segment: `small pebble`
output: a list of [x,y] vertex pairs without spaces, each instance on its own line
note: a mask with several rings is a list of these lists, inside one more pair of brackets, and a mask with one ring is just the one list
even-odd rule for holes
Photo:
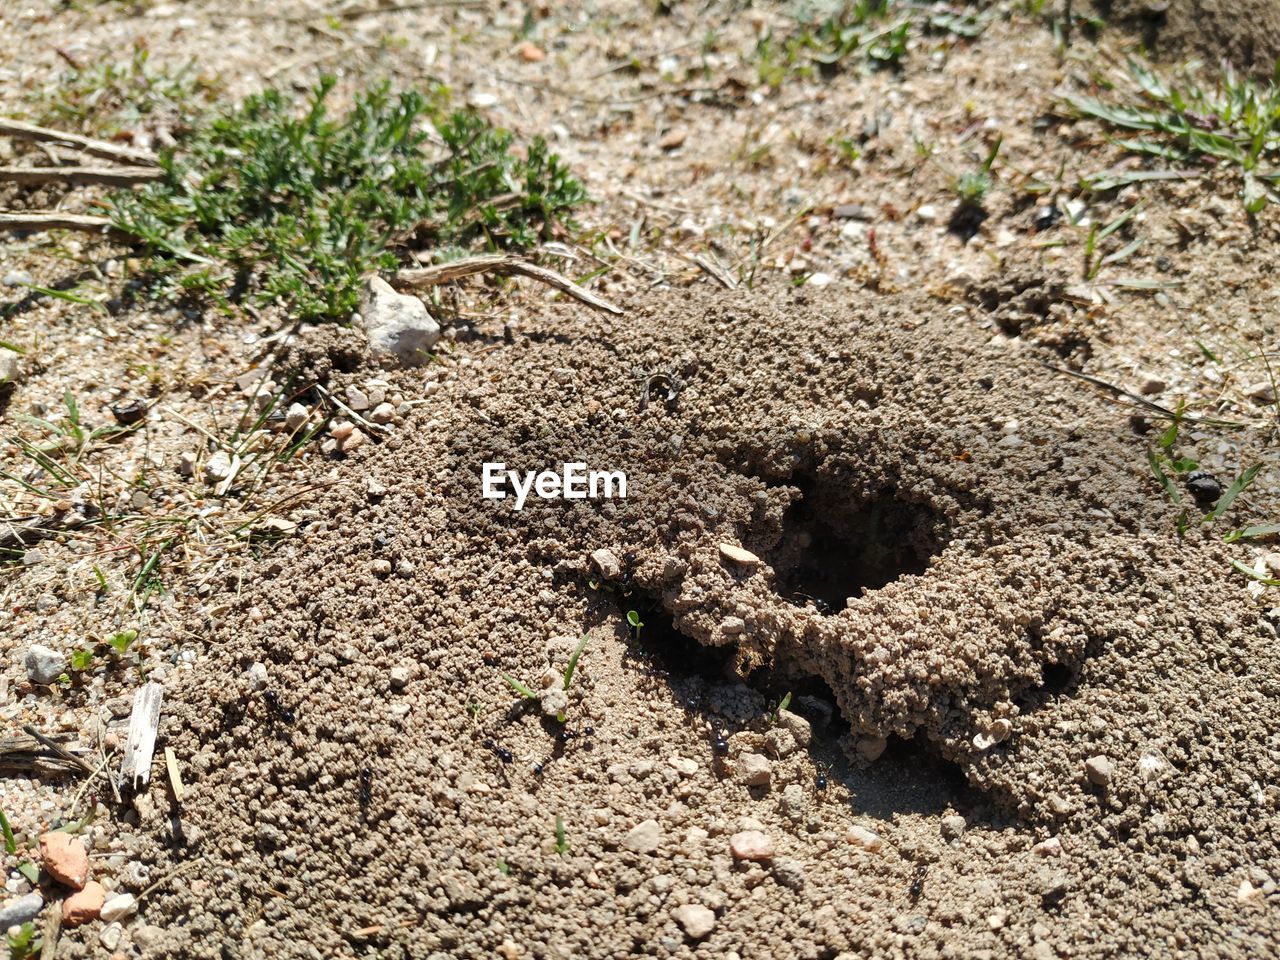
[[673,914],[676,921],[682,928],[690,939],[699,940],[709,935],[714,928],[716,921],[716,917],[713,911],[700,904],[688,904],[677,908]]
[[622,843],[623,847],[632,852],[645,854],[654,852],[659,845],[661,838],[661,829],[658,823],[652,819],[648,819],[638,824],[628,832]]
[[745,830],[734,834],[730,838],[730,853],[735,860],[764,861],[772,859],[775,854],[775,846],[770,837],[761,831],[757,830]]
[[767,786],[770,782],[772,775],[772,765],[768,758],[760,754],[752,753],[746,753],[739,759],[736,771],[736,777],[739,782],[747,786]]
[[1110,760],[1104,756],[1100,755],[1089,758],[1085,763],[1086,774],[1090,782],[1098,786],[1108,786],[1113,774],[1113,766]]
[[40,644],[32,644],[28,649],[24,659],[24,663],[28,677],[34,683],[40,685],[51,685],[66,671],[66,660],[62,653]]
[[883,846],[883,840],[879,835],[865,828],[855,824],[849,828],[846,834],[847,841],[870,852],[879,852]]
[[965,819],[961,814],[945,816],[941,822],[940,828],[943,838],[949,841],[955,840],[961,837],[965,831],[967,824]]
[[65,924],[73,926],[97,919],[105,900],[106,892],[102,884],[96,881],[88,881],[82,889],[65,898],[62,905],[63,919]]

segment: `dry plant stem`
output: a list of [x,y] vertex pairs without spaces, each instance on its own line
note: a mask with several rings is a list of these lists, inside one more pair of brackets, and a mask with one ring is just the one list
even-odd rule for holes
[[91,232],[107,231],[113,233],[121,233],[108,218],[55,212],[26,212],[22,213],[0,212],[0,230],[29,231],[64,229]]
[[28,724],[23,726],[23,731],[67,762],[75,766],[86,774],[91,776],[95,773],[94,768],[82,759],[75,756],[58,743],[40,732],[32,725]]
[[40,953],[40,960],[53,960],[57,953],[57,948],[62,926],[62,911],[59,905],[47,911],[42,930],[42,945]]
[[399,285],[415,288],[429,287],[479,273],[491,272],[503,275],[517,275],[531,278],[551,286],[593,308],[616,315],[622,315],[622,309],[550,269],[537,266],[516,257],[497,255],[482,255],[431,267],[399,270],[394,278]]
[[116,168],[106,167],[70,166],[66,167],[0,167],[0,181],[21,184],[39,184],[55,182],[65,182],[77,185],[98,184],[113,186],[130,186],[159,179],[163,174],[158,168],[147,166],[120,167]]
[[148,151],[123,146],[67,132],[46,128],[9,118],[0,118],[0,135],[36,141],[67,144],[92,155],[117,161],[153,166],[158,164],[158,158]]

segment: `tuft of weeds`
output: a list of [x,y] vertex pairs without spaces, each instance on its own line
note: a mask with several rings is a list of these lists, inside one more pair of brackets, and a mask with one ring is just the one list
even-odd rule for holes
[[[569,658],[565,669],[562,675],[562,685],[561,689],[567,693],[571,687],[574,674],[579,660],[589,640],[589,634],[585,634],[576,645]],[[500,676],[510,687],[524,699],[537,702],[541,702],[541,696],[526,684],[504,672]],[[564,723],[567,715],[562,711],[556,716],[557,722]]]
[[361,278],[372,271],[395,268],[412,249],[431,248],[446,260],[477,249],[524,249],[573,226],[572,212],[587,200],[584,188],[540,137],[517,151],[513,137],[472,112],[448,110],[443,90],[393,92],[385,82],[357,95],[350,110],[334,116],[327,106],[336,79],[326,76],[301,106],[276,89],[254,96],[195,132],[183,146],[161,153],[163,177],[140,191],[116,191],[109,201],[115,225],[142,240],[151,251],[150,273],[170,278],[178,289],[223,302],[249,295],[262,304],[278,302],[304,320],[345,320],[356,307]]
[[886,27],[883,22],[891,16],[890,0],[845,0],[826,12],[799,16],[793,28],[781,37],[767,32],[757,43],[755,54],[760,82],[776,88],[789,76],[831,76],[853,63],[865,63],[874,66],[896,66],[906,54],[910,17],[900,17]]
[[960,10],[950,3],[913,3],[900,0],[839,0],[832,2],[808,4],[794,19],[794,27],[779,36],[769,31],[756,43],[755,56],[760,82],[776,88],[790,76],[831,76],[859,63],[875,68],[896,68],[906,56],[912,28],[925,32],[972,40],[981,34],[999,12],[996,8]]
[[[1215,496],[1211,494],[1206,502],[1199,496],[1194,485],[1197,479],[1206,476],[1199,471],[1199,464],[1191,458],[1177,455],[1175,449],[1184,412],[1184,404],[1179,402],[1170,425],[1161,435],[1156,449],[1148,451],[1148,463],[1157,482],[1175,506],[1181,506],[1184,502],[1182,487],[1191,490],[1194,499],[1204,505],[1212,504],[1196,523],[1206,525],[1214,523],[1222,518],[1240,495],[1252,485],[1263,467],[1259,463],[1244,470],[1226,490]],[[1223,537],[1224,542],[1232,543],[1245,539],[1255,539],[1271,536],[1280,531],[1280,524],[1267,523],[1240,528],[1227,532]],[[1177,518],[1177,530],[1181,537],[1193,524],[1190,507],[1183,507]]]
[[153,65],[145,45],[136,44],[129,59],[117,62],[99,62],[86,66],[77,66],[59,76],[55,84],[40,93],[27,110],[37,123],[107,140],[139,131],[160,132],[168,138],[180,139],[191,131],[209,109],[221,85],[196,71],[194,60],[174,69]]
[[1167,169],[1169,164],[1207,168],[1225,164],[1239,169],[1242,177],[1241,196],[1247,213],[1258,213],[1269,203],[1280,203],[1275,185],[1280,173],[1275,164],[1280,157],[1280,61],[1274,78],[1265,84],[1254,80],[1225,63],[1212,83],[1200,81],[1200,63],[1192,61],[1183,68],[1179,82],[1168,81],[1136,61],[1130,59],[1126,79],[1130,85],[1109,100],[1086,96],[1067,96],[1064,101],[1078,115],[1094,118],[1112,127],[1140,132],[1143,136],[1112,141],[1127,152],[1165,162],[1166,169],[1107,172],[1085,180],[1086,185],[1102,191],[1145,180],[1177,178],[1199,172]]

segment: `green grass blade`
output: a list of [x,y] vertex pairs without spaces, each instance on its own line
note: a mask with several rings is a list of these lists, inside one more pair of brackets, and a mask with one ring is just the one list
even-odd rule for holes
[[1153,451],[1148,451],[1148,461],[1155,477],[1160,485],[1175,504],[1181,503],[1181,495],[1171,479],[1167,476],[1162,467],[1158,455]]
[[1232,503],[1254,480],[1262,468],[1262,464],[1256,464],[1243,472],[1233,483],[1218,501],[1214,508],[1205,518],[1206,522],[1218,519],[1230,507]]
[[1269,586],[1280,586],[1280,580],[1269,578],[1259,573],[1252,568],[1234,559],[1231,562],[1233,567],[1239,572],[1250,578]]
[[538,695],[526,685],[505,673],[500,674],[504,681],[525,699],[534,700],[539,700]]
[[589,634],[584,634],[583,638],[578,642],[569,659],[563,678],[563,686],[565,690],[569,689],[577,663],[589,640]]
[[7,817],[2,809],[0,809],[0,830],[3,834],[4,846],[6,853],[11,855],[16,853],[17,849],[17,845],[13,831]]

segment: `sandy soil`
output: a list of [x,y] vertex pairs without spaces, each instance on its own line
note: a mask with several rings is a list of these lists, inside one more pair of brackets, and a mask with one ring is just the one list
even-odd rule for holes
[[[282,347],[283,317],[184,313],[163,304],[113,304],[106,315],[50,299],[24,301],[0,338],[28,349],[4,413],[48,413],[70,389],[97,424],[123,398],[153,400],[145,427],[85,457],[127,516],[118,529],[74,528],[38,544],[39,562],[16,560],[5,588],[5,723],[62,731],[111,756],[140,671],[167,685],[162,741],[181,761],[187,795],[176,805],[162,774],[129,804],[48,771],[5,779],[5,808],[21,836],[99,809],[84,831],[105,884],[147,896],[113,948],[127,957],[438,956],[1273,956],[1280,936],[1280,744],[1272,722],[1280,689],[1274,593],[1232,571],[1231,560],[1280,572],[1266,545],[1223,544],[1224,525],[1176,531],[1176,513],[1146,465],[1160,421],[1074,372],[1243,428],[1184,425],[1186,449],[1224,480],[1255,462],[1266,468],[1231,513],[1231,527],[1276,516],[1275,405],[1256,392],[1275,333],[1276,212],[1246,218],[1227,173],[1081,198],[1077,178],[1121,161],[1095,124],[1067,120],[1056,98],[1134,48],[1136,34],[1112,28],[1059,58],[1048,28],[1010,7],[975,41],[920,36],[902,70],[760,86],[748,53],[781,10],[582,8],[383,11],[325,27],[198,4],[0,12],[29,55],[0,52],[8,111],[60,72],[57,50],[92,56],[144,36],[155,58],[195,57],[235,95],[341,65],[345,79],[440,77],[520,133],[547,132],[599,202],[583,219],[613,244],[595,288],[627,310],[607,319],[529,288],[462,288],[444,362],[412,372],[379,368],[354,330],[309,330]],[[221,490],[176,471],[184,451],[202,463],[258,390],[245,371],[319,376],[330,393],[381,390],[402,412],[349,458],[310,449],[289,463]],[[626,500],[512,504],[480,498],[481,463],[535,470],[575,460],[629,474]],[[66,649],[132,625],[142,636],[129,664],[105,664],[67,690],[30,685],[21,658],[31,641]],[[6,260],[45,285],[95,264],[108,295],[121,247],[32,236],[5,245]],[[1124,265],[1081,280],[1082,226],[1043,222],[1043,206],[1077,203],[1100,224],[1143,202],[1119,241],[1147,240]],[[953,172],[970,168],[1004,137],[988,217],[967,240],[948,228]],[[159,524],[180,515],[195,531],[144,604],[132,589]],[[562,726],[502,680],[551,687],[585,634]],[[63,932],[58,956],[105,954],[97,922]],[[268,507],[291,526],[267,542],[227,534]],[[83,207],[83,192],[10,195],[9,205]],[[733,291],[715,283],[694,257],[753,275]],[[517,56],[527,12],[546,62]],[[144,504],[132,496],[139,470],[155,474]],[[859,159],[840,159],[834,140],[857,139]],[[773,848],[740,858],[751,830]],[[1163,281],[1155,291],[1115,283],[1133,277]]]

